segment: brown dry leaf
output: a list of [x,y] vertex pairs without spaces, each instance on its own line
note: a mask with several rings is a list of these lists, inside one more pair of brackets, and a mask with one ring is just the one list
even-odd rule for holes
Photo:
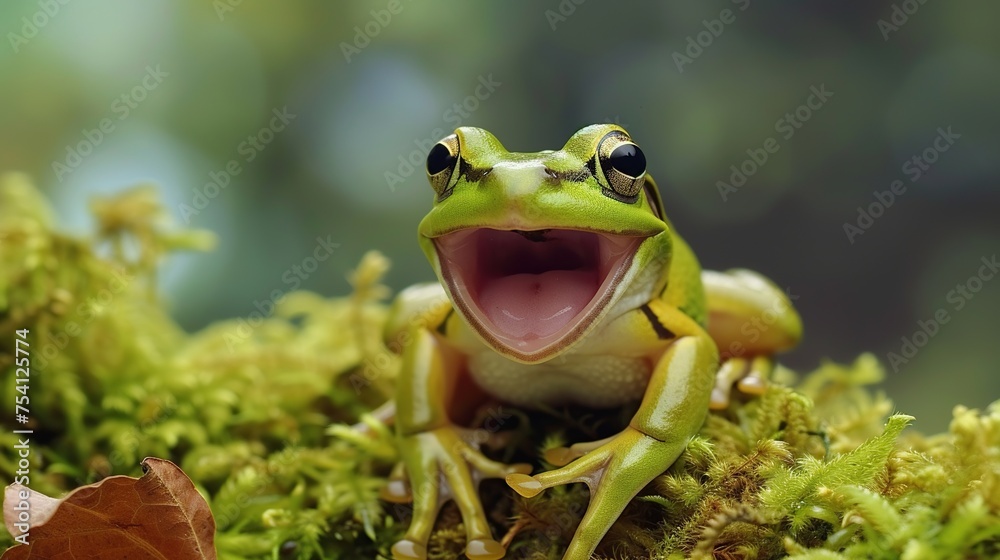
[[30,524],[26,545],[19,545],[6,550],[0,560],[118,560],[122,559],[191,560],[216,560],[214,545],[215,522],[208,505],[182,470],[168,460],[145,458],[142,463],[145,474],[140,478],[113,476],[95,484],[79,488],[59,500],[28,490],[24,486],[12,485],[6,488],[3,508],[5,525],[15,538],[25,532],[17,524],[25,506],[22,492],[29,492]]

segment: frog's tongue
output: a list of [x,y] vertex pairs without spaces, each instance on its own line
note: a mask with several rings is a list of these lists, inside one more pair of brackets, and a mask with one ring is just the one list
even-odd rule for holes
[[561,342],[570,343],[583,333],[608,302],[631,263],[631,258],[641,238],[572,230],[505,231],[483,228],[455,232],[436,239],[443,274],[457,305],[475,329],[490,343],[504,347],[517,358],[532,360],[558,349]]
[[484,283],[479,293],[478,301],[483,311],[497,329],[508,336],[517,339],[529,340],[554,334],[565,328],[593,298],[600,284],[593,270],[554,270],[536,274],[524,273],[500,277]]

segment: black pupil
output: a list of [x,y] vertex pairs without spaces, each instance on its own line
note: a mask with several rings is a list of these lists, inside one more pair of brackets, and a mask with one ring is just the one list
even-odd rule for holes
[[631,177],[637,177],[645,171],[646,167],[646,161],[643,152],[636,145],[627,143],[620,145],[612,151],[609,157],[608,162],[611,167],[622,173]]
[[438,143],[432,148],[427,157],[426,165],[428,174],[434,175],[452,167],[455,161],[455,157],[450,151],[447,146],[442,143]]

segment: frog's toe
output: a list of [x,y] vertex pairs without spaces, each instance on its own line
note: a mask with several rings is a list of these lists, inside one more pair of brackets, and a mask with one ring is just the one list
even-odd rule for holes
[[753,358],[749,366],[749,371],[737,383],[737,388],[744,393],[754,395],[761,395],[766,391],[768,384],[768,380],[771,376],[774,369],[774,361],[772,357],[768,355],[761,355]]
[[728,407],[731,397],[731,391],[734,384],[741,393],[752,395],[762,395],[766,389],[774,366],[773,358],[768,355],[758,355],[751,359],[743,358],[731,358],[723,363],[716,374],[716,383],[711,394],[710,405],[711,410],[721,410]]
[[506,550],[498,541],[487,538],[485,539],[477,539],[469,540],[466,547],[466,556],[471,560],[497,560],[504,557]]
[[[504,557],[506,550],[498,541],[487,538],[470,540],[466,547],[466,556],[471,560],[498,560]],[[392,552],[394,560],[426,560],[427,556],[426,546],[404,538],[392,547]]]
[[[530,498],[535,496],[545,489],[555,486],[578,482],[584,482],[594,489],[599,483],[603,472],[603,468],[611,458],[607,445],[605,447],[594,450],[563,467],[531,476],[519,473],[511,474],[506,477],[506,483],[523,497]],[[571,448],[567,452],[572,455]]]
[[473,448],[464,448],[460,454],[469,468],[451,468],[445,467],[443,471],[453,498],[460,509],[467,534],[466,556],[472,560],[495,560],[503,557],[506,551],[502,545],[493,539],[477,490],[478,480],[482,478],[494,478],[529,473],[532,467],[527,464],[508,465],[489,459]]
[[388,478],[386,486],[381,489],[379,494],[381,499],[391,503],[410,503],[413,499],[408,478],[406,475],[404,463],[400,462],[395,465]]
[[569,447],[558,447],[546,450],[543,454],[543,459],[548,463],[554,466],[559,467],[563,466],[582,456],[584,453],[580,452]]
[[419,493],[414,496],[414,507],[410,526],[403,539],[396,542],[391,549],[394,560],[423,560],[427,558],[426,544],[429,538],[441,504],[438,498],[436,487],[427,487],[427,494]]
[[473,560],[492,560],[502,558],[505,553],[504,547],[493,539],[478,492],[479,481],[485,478],[498,478],[514,474],[530,472],[532,466],[525,464],[508,465],[486,458],[476,447],[477,443],[469,444],[458,430],[451,426],[414,435],[403,442],[402,449],[411,481],[407,485],[400,473],[394,472],[385,492],[400,499],[408,492],[412,492],[413,514],[409,528],[404,538],[396,543],[391,550],[396,560],[425,559],[427,553],[426,546],[441,506],[446,501],[453,500],[460,510],[467,537],[466,555]]
[[564,559],[588,559],[609,529],[616,521],[631,499],[656,476],[674,461],[684,446],[684,442],[661,442],[630,427],[618,435],[566,466],[532,476],[513,474],[506,478],[507,483],[522,496],[530,498],[553,486],[577,482],[587,483],[591,493],[590,504],[565,554]]
[[748,360],[741,358],[732,358],[723,362],[716,374],[716,378],[715,385],[712,391],[709,406],[713,410],[723,410],[729,406],[732,387],[741,377],[743,377],[749,366]]
[[408,539],[404,539],[395,543],[391,549],[394,560],[426,560],[427,554],[425,546]]
[[574,444],[568,447],[558,447],[547,450],[543,453],[543,457],[546,462],[557,467],[563,466],[599,447],[611,441],[616,436],[612,436],[604,439],[588,442],[583,442]]
[[[491,539],[476,539],[468,542],[466,549],[466,556],[471,560],[500,560],[505,554],[507,550],[498,542]],[[427,556],[426,546],[404,538],[392,547],[392,553],[395,560],[426,560]]]
[[519,463],[510,465],[489,459],[477,451],[471,450],[465,453],[465,459],[475,470],[480,478],[504,478],[509,475],[516,473],[526,474],[531,472],[532,466],[526,463]]
[[519,494],[523,497],[528,498],[534,497],[547,487],[542,485],[535,477],[524,474],[511,474],[506,477],[506,483]]

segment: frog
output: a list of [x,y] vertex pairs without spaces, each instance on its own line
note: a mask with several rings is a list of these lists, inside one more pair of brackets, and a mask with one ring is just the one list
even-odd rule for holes
[[[433,205],[418,226],[418,241],[439,280],[402,289],[391,306],[384,333],[401,355],[395,397],[380,409],[380,417],[393,424],[401,459],[382,494],[389,501],[412,503],[412,516],[406,533],[391,549],[395,560],[421,560],[427,557],[427,544],[442,504],[455,501],[466,531],[466,556],[473,560],[504,558],[506,547],[493,537],[478,491],[480,480],[498,477],[527,500],[554,486],[583,482],[590,488],[589,504],[562,558],[588,559],[631,500],[675,462],[698,433],[711,409],[726,409],[735,389],[749,398],[764,393],[776,366],[774,355],[798,345],[803,327],[790,295],[761,274],[743,268],[720,272],[702,270],[696,255],[668,219],[658,186],[648,172],[645,154],[621,125],[600,123],[577,130],[561,149],[530,153],[508,152],[496,137],[482,128],[460,127],[432,147],[426,158],[426,175],[434,194]],[[626,427],[616,435],[597,441],[578,442],[546,451],[544,457],[554,469],[532,475],[532,464],[506,464],[485,456],[481,431],[460,424],[477,402],[497,402],[524,409],[577,405],[600,411],[640,404]],[[502,415],[491,432],[503,427]]]

